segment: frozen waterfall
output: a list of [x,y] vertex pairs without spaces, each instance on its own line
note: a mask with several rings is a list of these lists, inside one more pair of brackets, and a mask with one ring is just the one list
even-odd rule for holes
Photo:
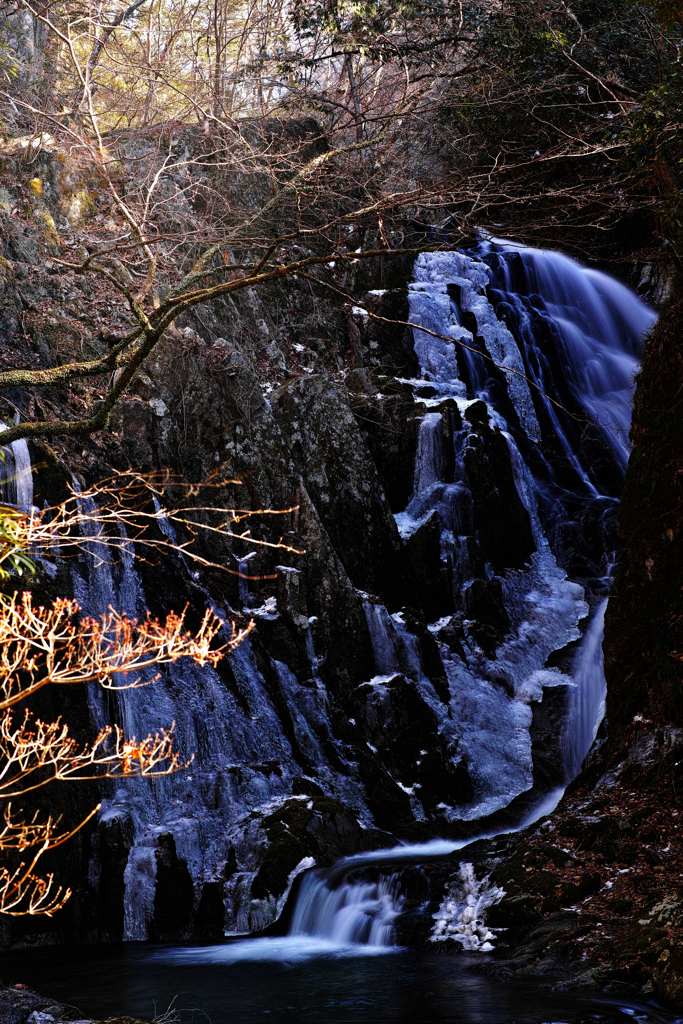
[[[215,899],[227,933],[257,932],[277,919],[294,884],[299,892],[288,939],[263,940],[257,955],[285,955],[287,948],[377,950],[391,947],[403,899],[393,863],[446,855],[468,844],[452,838],[490,828],[481,819],[510,812],[518,825],[550,810],[593,743],[604,696],[600,643],[616,509],[628,450],[630,402],[640,337],[654,314],[618,282],[558,254],[488,240],[473,252],[426,253],[417,258],[408,296],[419,375],[401,382],[410,399],[415,459],[407,471],[405,508],[393,509],[402,546],[391,529],[397,552],[418,569],[414,605],[392,612],[381,597],[348,587],[350,618],[367,648],[367,674],[344,681],[344,693],[332,691],[313,616],[270,596],[261,607],[249,556],[242,557],[233,598],[258,621],[257,631],[215,670],[179,662],[163,669],[158,683],[109,695],[92,691],[90,713],[95,726],[115,719],[127,733],[139,735],[174,721],[180,750],[197,754],[190,771],[155,781],[140,779],[106,789],[95,843],[126,841],[125,869],[93,856],[93,883],[106,885],[105,871],[120,871],[123,905],[120,933],[128,940],[153,939],[161,876],[186,872],[192,900]],[[367,853],[328,871],[311,870],[307,849],[278,891],[254,888],[267,846],[262,828],[291,803],[312,814],[315,799],[338,801],[360,829],[383,827],[362,769],[363,759],[379,772],[413,833],[445,837],[432,843]],[[92,530],[89,557],[73,568],[74,594],[87,614],[99,615],[111,604],[133,617],[144,613],[144,571],[124,536],[119,559],[100,558],[97,531]],[[562,731],[539,779],[534,731],[539,712],[552,705]],[[5,500],[30,504],[25,452],[18,441],[10,452],[17,483]],[[427,739],[399,758],[392,728],[409,741],[415,714]],[[281,628],[289,646],[269,648],[267,639]],[[202,590],[179,558],[173,570]],[[455,898],[459,924],[475,927]],[[159,515],[159,530],[173,541],[169,524]]]
[[[484,574],[498,588],[511,628],[495,652],[496,674],[504,674],[519,702],[542,698],[543,688],[563,683],[559,671],[545,668],[548,655],[577,639],[587,612],[586,589],[600,596],[600,582],[607,573],[607,552],[598,533],[614,508],[627,455],[631,397],[640,340],[655,315],[623,285],[560,254],[490,240],[475,253],[435,253],[419,256],[410,293],[410,320],[444,337],[440,340],[416,329],[415,346],[421,367],[421,380],[412,382],[426,409],[420,429],[413,499],[396,520],[405,537],[436,512],[441,527],[442,560],[451,567],[455,601],[468,615],[473,573],[466,537],[473,531],[467,520],[467,452],[475,403],[484,401],[489,424],[507,439],[517,495],[529,516],[535,547],[524,568],[501,569],[489,560]],[[514,769],[514,752],[507,766],[495,764],[501,744],[519,751],[517,775],[524,775],[524,741],[508,708],[508,730],[493,727],[494,709],[486,726],[478,712],[483,694],[469,710],[470,696],[490,674],[483,658],[471,654],[464,672],[461,661],[445,661],[454,695],[454,714],[472,723],[472,734],[462,733],[474,765],[488,746],[480,771],[482,802],[473,817],[493,808]],[[593,695],[596,674],[601,674],[599,623],[604,612],[603,604],[588,627],[574,670],[577,693],[592,692],[575,700],[571,719],[597,716],[602,701]],[[460,412],[462,430],[455,431],[450,461],[441,451],[440,423],[446,399],[452,399]],[[585,723],[578,732],[571,721],[572,770],[575,774],[595,734],[596,722]],[[591,544],[596,565],[572,567],[576,547]],[[456,464],[448,480],[438,469],[449,462]],[[588,537],[575,527],[579,520],[589,520]],[[483,775],[491,769],[490,788]]]
[[[563,687],[568,694],[563,754],[565,783],[579,772],[604,712],[605,688],[601,647],[610,556],[599,536],[592,538],[599,553],[592,575],[570,579],[566,543],[558,524],[588,513],[597,531],[615,504],[627,457],[631,396],[640,340],[655,315],[621,284],[562,255],[488,241],[475,253],[436,253],[419,256],[410,290],[410,319],[441,337],[414,330],[422,377],[409,381],[424,409],[419,428],[412,500],[395,519],[405,542],[436,519],[441,531],[441,562],[450,575],[455,605],[468,614],[468,593],[475,584],[469,538],[477,531],[467,473],[467,448],[475,428],[485,420],[506,440],[517,498],[527,513],[532,537],[524,566],[504,569],[488,561],[483,571],[507,618],[506,632],[487,648],[466,641],[463,658],[440,646],[451,694],[450,718],[442,717],[441,730],[452,734],[466,754],[477,797],[472,807],[444,809],[444,818],[480,818],[505,805],[533,784],[530,735],[532,701],[541,701],[548,688]],[[360,881],[360,866],[397,860],[394,849],[360,857],[355,871],[346,881],[338,872],[309,872],[301,886],[290,931],[291,937],[314,936],[334,944],[392,944],[393,922],[401,910],[401,892],[395,876]],[[368,683],[381,693],[393,673],[410,671],[411,648],[399,615],[390,616],[381,605],[365,605],[379,675]],[[451,933],[469,948],[490,948],[490,936],[478,916],[487,901],[468,874],[472,898],[446,901],[437,916],[436,939]],[[552,810],[563,792],[560,783],[523,815],[520,826]],[[560,668],[546,666],[549,656],[579,641],[577,653]],[[433,696],[414,656],[413,677],[427,700]],[[433,843],[433,854],[453,852],[467,843]],[[406,859],[429,856],[429,849],[407,846],[401,852]],[[437,640],[448,619],[429,625]],[[472,935],[468,914],[478,926],[476,942]]]

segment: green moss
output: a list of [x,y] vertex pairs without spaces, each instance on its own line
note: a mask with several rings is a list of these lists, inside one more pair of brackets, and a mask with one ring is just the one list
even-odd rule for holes
[[318,797],[313,799],[313,805],[314,811],[320,814],[325,814],[334,815],[345,812],[343,806],[335,799],[328,797]]
[[269,836],[270,844],[260,868],[252,883],[251,890],[252,896],[257,899],[267,898],[269,895],[277,897],[284,893],[290,873],[307,854],[306,847],[300,839],[288,832],[280,822],[276,827],[272,828]]
[[588,896],[596,892],[600,889],[602,884],[600,876],[596,873],[586,872],[581,877],[578,882],[566,883],[562,884],[560,889],[558,898],[562,906],[571,906],[576,904]]
[[82,189],[74,194],[71,198],[67,213],[68,218],[73,227],[82,227],[90,219],[94,216],[97,211],[97,205],[94,198],[86,189]]
[[[262,821],[269,845],[260,868],[252,883],[251,891],[254,898],[278,897],[285,891],[289,875],[301,860],[310,854],[310,840],[306,833],[309,824],[314,816],[314,810],[308,806],[308,801],[290,800]],[[328,801],[335,806],[337,801]]]
[[619,947],[618,960],[625,961],[638,959],[648,966],[653,966],[661,951],[661,942],[666,939],[666,931],[656,925],[643,924],[639,920],[633,922],[624,936]]
[[526,891],[533,895],[539,895],[545,898],[553,896],[558,885],[558,880],[556,876],[550,872],[541,870],[542,871],[533,871],[528,873],[526,883],[524,887]]
[[42,224],[47,242],[52,246],[58,248],[60,240],[55,221],[52,215],[44,205],[40,204],[36,204],[33,210],[35,218]]
[[275,812],[264,819],[264,828],[269,839],[274,835],[278,834],[280,825],[301,837],[314,815],[313,809],[308,807],[308,802],[297,800],[290,800]]

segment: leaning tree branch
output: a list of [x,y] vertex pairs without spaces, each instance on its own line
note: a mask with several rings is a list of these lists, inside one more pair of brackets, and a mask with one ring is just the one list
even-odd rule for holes
[[[6,445],[18,439],[64,436],[84,436],[107,428],[112,411],[125,392],[140,368],[162,338],[168,328],[180,314],[198,305],[244,289],[264,284],[285,277],[295,277],[307,268],[332,262],[351,263],[364,259],[393,256],[418,255],[424,252],[457,251],[458,244],[440,245],[393,249],[386,247],[355,253],[334,252],[305,258],[278,266],[258,274],[250,273],[235,279],[179,295],[170,292],[165,301],[146,320],[146,325],[138,327],[115,346],[107,356],[85,363],[73,363],[45,370],[13,370],[0,373],[0,388],[21,385],[30,387],[63,384],[120,367],[119,355],[138,338],[142,339],[124,364],[122,372],[106,397],[90,416],[77,420],[24,422],[0,431],[0,445]],[[202,273],[197,271],[184,280],[193,279]],[[215,254],[221,247],[215,246],[209,251]]]

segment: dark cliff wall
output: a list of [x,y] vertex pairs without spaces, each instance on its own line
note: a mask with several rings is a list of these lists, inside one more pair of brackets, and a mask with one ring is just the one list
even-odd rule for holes
[[625,548],[606,614],[604,650],[608,689],[607,704],[609,748],[615,751],[627,740],[627,729],[637,713],[660,724],[683,725],[683,664],[675,655],[683,653],[683,399],[683,291],[679,285],[672,302],[645,343],[642,366],[637,381],[631,435],[633,445],[620,512],[620,535]]

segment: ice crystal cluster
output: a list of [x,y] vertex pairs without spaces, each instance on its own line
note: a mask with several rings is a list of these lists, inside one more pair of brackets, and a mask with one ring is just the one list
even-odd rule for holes
[[495,932],[488,928],[484,920],[486,910],[501,900],[505,894],[504,889],[494,886],[489,886],[489,876],[477,881],[472,863],[462,862],[458,874],[458,882],[450,888],[434,917],[435,923],[429,940],[436,942],[451,939],[459,941],[465,950],[488,951],[493,949],[492,941],[495,937]]

